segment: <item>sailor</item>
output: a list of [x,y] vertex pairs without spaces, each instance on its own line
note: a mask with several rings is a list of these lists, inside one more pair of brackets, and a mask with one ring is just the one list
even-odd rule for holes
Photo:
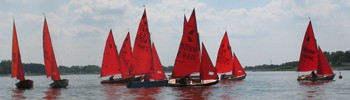
[[114,76],[111,76],[109,79],[109,81],[113,81],[114,80]]
[[311,73],[311,77],[314,78],[318,77],[317,76],[317,75],[313,70]]

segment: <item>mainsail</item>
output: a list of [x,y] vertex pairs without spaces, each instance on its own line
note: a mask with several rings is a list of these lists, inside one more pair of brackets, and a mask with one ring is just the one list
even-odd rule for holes
[[200,70],[200,54],[199,35],[197,29],[196,18],[195,14],[195,10],[193,10],[192,14],[188,22],[189,23],[184,22],[185,28],[184,26],[184,31],[180,44],[177,56],[175,61],[174,68],[172,75],[172,77],[182,77],[190,74],[194,72],[199,72]]
[[298,71],[309,71],[316,70],[318,65],[318,55],[317,50],[316,39],[315,39],[313,30],[312,26],[311,21],[310,21],[307,29],[305,34],[302,46],[300,58],[298,66]]
[[46,19],[46,17],[45,16],[43,31],[43,48],[44,58],[46,73],[47,77],[52,77],[50,78],[54,81],[61,80],[60,78],[60,74],[58,69],[55,57],[54,52],[52,45],[49,31],[48,26]]
[[131,75],[141,75],[146,74],[150,71],[152,64],[151,45],[150,35],[148,25],[147,17],[146,13],[146,9],[145,9],[140,22],[134,44],[133,55],[132,53],[130,72]]
[[12,48],[12,70],[11,74],[13,76],[11,76],[12,78],[16,77],[19,80],[25,80],[23,67],[22,65],[21,56],[18,43],[17,34],[16,30],[15,21],[13,23],[13,33]]
[[229,41],[228,37],[227,32],[225,32],[224,37],[222,39],[219,49],[216,61],[216,68],[218,73],[225,73],[233,70],[232,55],[231,47]]
[[125,38],[123,43],[119,54],[120,54],[119,57],[120,55],[121,68],[122,78],[126,78],[131,77],[129,74],[129,70],[131,61],[132,53],[132,49],[130,39],[130,35],[128,31],[126,38],[125,36]]
[[112,30],[110,30],[108,37],[106,41],[106,43],[103,56],[102,65],[100,76],[101,77],[112,75],[118,74],[121,73],[120,68],[119,58],[117,48],[115,44],[114,38],[113,35]]

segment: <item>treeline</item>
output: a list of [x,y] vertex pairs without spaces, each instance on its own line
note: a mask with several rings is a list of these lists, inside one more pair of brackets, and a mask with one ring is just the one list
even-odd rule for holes
[[[59,70],[61,74],[99,74],[101,69],[102,68],[96,65],[95,65],[75,66],[77,65],[69,67],[65,66],[59,66]],[[46,74],[45,69],[43,64],[33,63],[23,63],[23,67],[26,74],[29,75],[42,75]],[[0,62],[0,74],[11,74],[11,68],[12,64],[11,60],[4,60]],[[172,72],[173,68],[172,66],[166,67],[163,66],[164,71],[167,72]]]
[[[326,54],[325,55],[330,64],[333,68],[334,71],[334,69],[345,70],[350,70],[350,51],[345,51],[327,52],[327,51],[322,53]],[[298,61],[291,61],[293,62],[289,62],[278,65],[270,64],[259,65],[253,66],[247,66],[246,65],[245,70],[252,71],[297,71]]]
[[[85,66],[73,66],[69,67],[65,66],[59,66],[60,73],[63,74],[96,74],[100,73],[100,67],[95,65],[87,65]],[[33,63],[23,63],[23,67],[26,74],[29,75],[42,75],[46,74],[45,69],[43,64]],[[12,63],[11,65],[11,60],[4,60],[0,62],[0,74],[11,74],[11,69]]]

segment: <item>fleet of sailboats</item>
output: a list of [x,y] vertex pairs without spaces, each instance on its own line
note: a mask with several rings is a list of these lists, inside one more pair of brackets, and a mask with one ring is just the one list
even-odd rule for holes
[[[301,51],[300,58],[298,66],[298,71],[301,72],[311,71],[313,72],[309,75],[304,75],[298,76],[297,80],[309,80],[313,81],[322,80],[333,80],[333,79],[335,76],[327,60],[320,47],[321,46],[317,46],[317,43],[314,34],[312,26],[311,21],[310,21],[307,28],[304,38]],[[317,70],[317,74],[313,71]]]
[[[133,48],[131,46],[130,32],[128,32],[122,45],[119,54],[113,36],[112,29],[110,29],[106,42],[103,55],[100,77],[105,77],[109,76],[109,79],[103,80],[102,79],[101,84],[126,84],[126,88],[157,87],[163,86],[176,87],[199,86],[209,86],[217,84],[221,80],[241,80],[245,79],[247,75],[239,61],[237,56],[232,51],[227,32],[224,33],[218,52],[215,67],[212,63],[204,43],[200,47],[200,41],[196,18],[195,10],[194,8],[188,22],[184,15],[183,32],[182,37],[174,64],[174,68],[170,78],[167,78],[163,68],[154,43],[151,39],[151,35],[149,31],[146,9],[144,9],[137,32]],[[312,71],[312,74],[298,76],[297,81],[306,80],[316,81],[321,80],[333,80],[335,75],[332,69],[315,38],[311,22],[310,21],[305,34],[302,46],[298,68],[298,72],[305,72]],[[46,17],[44,18],[43,37],[43,51],[46,75],[48,77],[54,82],[50,84],[50,88],[66,88],[68,85],[68,79],[60,79],[60,73],[56,61]],[[11,77],[20,80],[15,86],[20,89],[29,89],[33,87],[33,80],[25,79],[24,70],[22,64],[20,51],[19,49],[15,21],[13,21],[12,59],[12,68]],[[117,74],[121,77],[114,78]],[[230,75],[226,75],[226,73],[230,73]],[[219,77],[218,73],[222,75]]]

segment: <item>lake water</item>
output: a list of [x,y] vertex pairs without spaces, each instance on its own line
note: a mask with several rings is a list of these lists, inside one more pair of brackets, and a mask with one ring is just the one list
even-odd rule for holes
[[336,99],[341,100],[346,100],[350,98],[350,71],[342,71],[343,79],[338,79],[338,71],[334,81],[316,82],[299,82],[295,79],[301,73],[293,72],[247,72],[248,75],[244,81],[222,81],[216,85],[205,87],[183,87],[181,88],[167,87],[147,88],[131,89],[126,88],[125,85],[101,85],[99,75],[62,75],[61,78],[69,79],[69,87],[65,89],[50,89],[48,85],[52,82],[44,76],[27,76],[27,78],[34,81],[34,88],[29,90],[17,90],[15,87],[15,80],[9,77],[0,77],[0,99],[4,100],[13,99],[53,99],[76,100],[89,100],[118,99],[123,100],[136,99],[140,100],[147,99],[145,100],[154,99],[170,100],[185,99],[197,99],[195,100],[205,99],[248,100],[299,100],[303,99],[328,100],[332,100]]

